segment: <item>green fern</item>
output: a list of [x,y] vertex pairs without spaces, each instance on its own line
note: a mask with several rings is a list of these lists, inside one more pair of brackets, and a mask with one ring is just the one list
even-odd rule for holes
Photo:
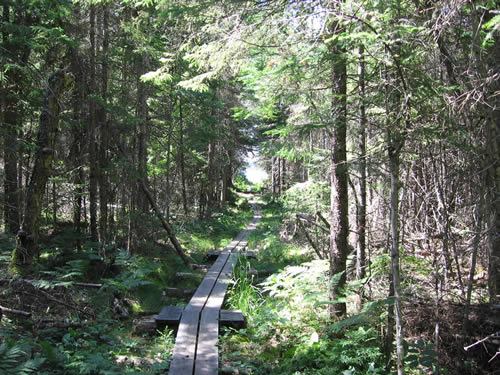
[[5,375],[26,375],[36,373],[46,359],[43,358],[27,359],[28,355],[19,345],[10,346],[6,343],[2,343],[0,346],[0,374]]

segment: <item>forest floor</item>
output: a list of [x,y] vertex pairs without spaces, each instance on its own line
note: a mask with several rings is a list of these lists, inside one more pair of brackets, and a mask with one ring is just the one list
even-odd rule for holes
[[[174,254],[151,242],[140,251],[132,253],[118,249],[96,250],[87,244],[77,251],[70,243],[75,234],[64,227],[59,231],[54,231],[44,244],[36,273],[23,280],[0,279],[0,306],[29,313],[29,315],[4,311],[0,325],[0,373],[8,375],[36,373],[41,375],[86,374],[92,375],[149,374],[166,373],[173,347],[175,332],[168,328],[160,332],[152,325],[154,316],[164,305],[185,304],[190,297],[189,290],[197,287],[204,271],[193,272],[199,276],[181,278],[178,272],[192,272]],[[222,328],[220,344],[222,373],[247,374],[388,374],[382,349],[388,302],[383,296],[386,290],[383,262],[374,262],[370,299],[362,305],[355,297],[360,285],[353,281],[347,287],[348,319],[338,322],[329,321],[326,307],[327,261],[317,260],[301,241],[279,238],[285,212],[278,202],[262,201],[263,215],[259,226],[249,239],[249,250],[257,250],[257,259],[241,259],[235,270],[224,308],[242,310],[249,323],[245,329]],[[467,327],[463,327],[464,303],[441,300],[437,309],[431,291],[417,293],[407,288],[405,308],[405,334],[408,347],[407,367],[410,374],[428,374],[438,366],[445,373],[455,373],[460,368],[464,374],[498,374],[498,358],[492,360],[499,346],[496,340],[487,340],[464,351],[463,346],[471,345],[491,334],[500,331],[500,314],[489,305],[478,303],[471,305]],[[178,226],[178,235],[194,262],[204,264],[206,252],[224,247],[253,216],[245,197],[240,197],[234,207],[213,215],[210,220],[186,222]],[[12,238],[4,236],[0,243],[0,272],[6,276]],[[437,320],[439,324],[440,348],[433,346]],[[177,295],[167,295],[165,287],[173,287],[184,292]],[[407,280],[408,285],[416,274],[413,269]]]

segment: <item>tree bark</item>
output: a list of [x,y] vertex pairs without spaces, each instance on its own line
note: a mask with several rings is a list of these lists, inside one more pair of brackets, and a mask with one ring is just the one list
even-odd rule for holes
[[[98,174],[96,138],[96,102],[94,98],[89,98],[89,120],[88,143],[89,167],[89,202],[90,224],[90,236],[92,241],[97,242],[98,238],[97,224]],[[90,57],[89,61],[90,77],[90,93],[95,96],[97,92],[96,79],[96,14],[95,5],[90,5],[90,30],[89,34],[90,38]]]
[[182,97],[179,97],[179,148],[180,170],[181,174],[182,194],[182,203],[185,216],[187,217],[188,213],[189,213],[188,209],[187,198],[186,179],[185,172],[185,157],[184,134],[184,119],[183,112]]
[[[488,284],[489,300],[490,304],[498,304],[500,301],[500,155],[500,94],[500,83],[498,78],[491,80],[490,94],[489,98],[491,102],[486,106],[487,132],[488,167],[489,203],[490,210],[489,217],[489,230],[488,234],[489,240]],[[500,38],[497,31],[495,34],[495,43],[490,52],[489,72],[500,72]]]
[[400,183],[399,179],[400,157],[400,152],[403,141],[398,134],[392,134],[388,129],[388,151],[391,189],[390,198],[391,247],[391,265],[394,305],[395,331],[398,375],[404,374],[403,363],[404,354],[403,337],[403,331],[402,308],[400,292],[400,268],[399,245],[399,187]]
[[359,204],[357,214],[357,221],[358,242],[357,251],[356,276],[358,280],[362,279],[365,275],[366,241],[366,216],[367,194],[366,151],[366,125],[367,121],[365,99],[366,101],[365,84],[365,72],[364,49],[364,45],[360,44],[359,79],[359,88],[360,102],[359,113],[360,117],[358,141],[359,153],[359,172],[360,176],[359,181]]
[[102,14],[102,46],[101,59],[102,63],[101,76],[101,90],[102,103],[99,107],[98,114],[99,127],[100,133],[98,159],[98,174],[99,196],[99,239],[102,244],[106,243],[108,235],[108,191],[109,191],[107,171],[108,165],[108,155],[109,141],[107,111],[104,106],[107,102],[108,98],[108,62],[109,36],[109,10],[107,5],[103,5]]
[[[22,115],[22,102],[20,98],[23,94],[21,87],[24,78],[21,69],[27,63],[31,51],[25,43],[16,40],[20,35],[12,35],[7,27],[2,30],[3,47],[8,51],[14,64],[5,71],[5,88],[2,81],[0,93],[1,97],[0,108],[1,113],[0,120],[3,131],[4,185],[4,211],[6,231],[15,235],[20,229],[20,195],[18,182],[19,178],[18,159],[19,148],[18,139],[23,120]],[[27,21],[22,10],[11,12],[10,5],[3,5],[2,21],[7,25],[11,23],[28,27]]]
[[[21,126],[21,117],[19,111],[20,104],[12,90],[5,89],[6,93],[2,94],[2,118],[0,118],[4,132],[3,137],[4,181],[4,213],[5,217],[6,231],[12,234],[16,234],[19,230],[19,199],[18,176],[18,164],[17,166],[18,153],[17,146],[19,130]],[[9,74],[8,82],[12,80],[17,81],[20,77],[15,78],[13,74]]]
[[72,82],[71,76],[61,69],[49,79],[48,86],[45,95],[37,138],[34,165],[26,194],[26,201],[22,229],[18,234],[16,247],[13,252],[10,266],[11,272],[15,275],[23,275],[28,271],[38,250],[39,226],[43,197],[48,179],[51,173],[51,167],[54,156],[59,117],[61,109],[60,98],[63,92]]
[[[345,48],[339,40],[331,41],[330,47],[333,58],[331,71],[332,97],[331,108],[332,112],[333,128],[331,132],[330,157],[331,200],[330,205],[330,274],[331,280],[329,293],[332,302],[341,297],[346,280],[346,263],[348,252],[348,199],[347,148],[347,74]],[[335,302],[330,305],[330,315],[339,317],[346,315],[346,302]],[[330,27],[331,34],[335,36],[342,31],[342,27],[338,22],[332,20]]]

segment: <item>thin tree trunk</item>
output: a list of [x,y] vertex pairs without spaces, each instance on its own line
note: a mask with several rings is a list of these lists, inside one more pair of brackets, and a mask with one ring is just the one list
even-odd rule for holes
[[[148,116],[146,84],[141,81],[141,76],[146,72],[147,66],[147,57],[142,55],[138,57],[138,60],[136,66],[137,91],[136,116],[138,120],[137,139],[137,174],[147,183],[147,128]],[[139,210],[143,212],[147,210],[147,202],[141,195],[137,195],[137,201]]]
[[[481,188],[479,192],[480,196],[479,201],[476,206],[474,213],[475,231],[473,239],[471,259],[470,264],[469,276],[467,286],[466,300],[463,317],[462,324],[461,340],[458,346],[460,348],[464,348],[465,339],[467,336],[470,329],[469,319],[470,307],[472,295],[477,257],[481,241],[481,231],[484,213],[484,194]],[[464,357],[462,352],[460,356],[458,356],[457,366],[460,370],[464,371]]]
[[186,184],[185,169],[185,160],[184,137],[184,122],[182,101],[182,97],[179,97],[179,150],[181,179],[182,189],[182,203],[185,216],[187,217],[188,213],[189,213],[188,209],[187,198]]
[[165,229],[167,233],[169,238],[173,245],[177,253],[181,258],[186,265],[190,266],[190,259],[186,256],[182,247],[178,241],[174,232],[166,220],[165,220],[152,195],[144,181],[138,179],[138,183],[140,186],[151,206],[154,209],[155,213],[160,220],[164,229]]
[[[24,81],[17,65],[5,71],[5,81],[6,87],[3,87],[4,82],[0,83],[1,92],[0,90],[1,101],[0,105],[1,117],[0,117],[3,133],[4,185],[4,207],[5,227],[6,231],[12,234],[17,234],[20,227],[20,204],[18,178],[18,139],[22,123],[22,101],[20,100],[21,90],[19,85]],[[14,57],[16,63],[24,65],[28,61],[30,50],[24,46],[20,48],[9,40],[11,37],[8,31],[8,28],[4,28],[2,33],[3,47],[10,55]],[[3,5],[3,11],[2,20],[7,26],[11,21],[11,13],[9,5]],[[17,22],[14,14],[14,23]]]
[[[333,41],[330,48],[333,58],[331,71],[332,97],[331,107],[333,124],[330,148],[330,186],[331,190],[330,223],[331,227],[330,236],[330,276],[333,280],[330,284],[329,296],[332,302],[329,311],[331,316],[344,316],[346,312],[346,302],[333,302],[341,297],[346,280],[346,263],[348,252],[348,190],[347,153],[347,74],[345,48],[337,41]],[[333,36],[342,32],[342,27],[337,21],[333,21],[329,28]],[[339,4],[334,4],[335,8]]]
[[[489,252],[488,273],[488,282],[489,300],[490,304],[496,304],[500,303],[500,155],[500,94],[500,83],[498,79],[493,79],[490,90],[491,93],[489,106],[484,106],[487,114],[487,131],[488,169],[489,201],[491,202],[488,206],[490,207],[488,241]],[[495,41],[492,53],[490,59],[490,72],[500,72],[500,38],[497,31],[495,34]]]
[[395,336],[396,340],[397,367],[398,375],[404,374],[403,360],[404,356],[403,329],[402,310],[402,305],[400,293],[400,273],[399,240],[399,186],[400,150],[402,146],[402,140],[396,135],[390,134],[390,130],[388,130],[388,150],[391,187],[390,199],[391,233],[391,262],[392,280],[394,295]]
[[[100,105],[98,118],[99,122],[100,135],[99,150],[99,169],[98,173],[99,191],[99,239],[102,245],[105,245],[108,235],[108,189],[109,191],[108,182],[107,170],[108,164],[108,158],[107,154],[109,146],[109,141],[107,113],[106,108],[102,105]],[[101,60],[102,60],[101,81],[101,86],[100,90],[103,103],[107,103],[108,89],[108,65],[109,33],[109,10],[107,5],[103,5],[102,13],[102,24],[103,34]]]
[[61,95],[71,82],[71,77],[61,70],[54,74],[49,80],[48,87],[45,94],[36,144],[36,149],[34,165],[26,194],[26,202],[22,227],[17,236],[17,243],[12,255],[10,267],[12,273],[16,275],[23,275],[28,272],[38,249],[39,227],[43,196],[45,191],[48,179],[51,173],[51,167],[55,152],[55,147],[60,110],[60,99]]
[[[91,240],[95,242],[98,240],[97,224],[98,174],[97,158],[96,139],[96,102],[94,98],[89,98],[89,126],[88,143],[89,165],[89,202],[90,224],[90,232]],[[90,28],[89,32],[90,42],[90,57],[89,61],[90,67],[90,93],[94,95],[96,94],[96,35],[96,14],[95,5],[90,5]]]
[[[85,86],[82,68],[80,64],[80,58],[76,49],[72,47],[71,51],[71,68],[75,83],[71,98],[72,106],[72,144],[69,159],[71,160],[73,171],[71,179],[74,186],[73,193],[73,206],[72,210],[73,216],[73,222],[78,235],[77,244],[77,248],[81,249],[81,242],[80,237],[82,225],[83,202],[84,188],[83,190],[84,179],[82,151],[82,143],[85,137],[84,136],[82,120],[83,120],[82,104],[84,101],[84,94]],[[78,6],[73,9],[75,19],[78,19],[80,14]]]
[[362,279],[365,274],[366,242],[366,215],[367,193],[366,154],[366,124],[367,122],[365,100],[366,100],[365,85],[365,72],[364,49],[364,45],[361,43],[359,52],[360,54],[359,71],[360,119],[358,140],[359,154],[359,171],[360,175],[359,182],[359,205],[357,214],[358,222],[358,226],[357,230],[358,234],[357,259],[356,275],[358,280]]
[[12,234],[16,234],[19,230],[19,202],[18,173],[18,167],[17,162],[18,156],[17,145],[20,122],[21,119],[18,110],[20,105],[14,96],[14,92],[7,92],[2,95],[2,117],[1,121],[4,132],[3,137],[4,180],[4,213],[5,217],[6,231]]

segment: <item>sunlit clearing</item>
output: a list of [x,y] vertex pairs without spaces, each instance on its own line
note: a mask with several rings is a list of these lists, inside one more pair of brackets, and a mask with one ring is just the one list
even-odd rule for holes
[[244,173],[248,180],[252,183],[259,183],[268,178],[268,174],[267,173],[263,168],[256,164],[257,159],[257,155],[252,155],[247,158],[248,166]]

